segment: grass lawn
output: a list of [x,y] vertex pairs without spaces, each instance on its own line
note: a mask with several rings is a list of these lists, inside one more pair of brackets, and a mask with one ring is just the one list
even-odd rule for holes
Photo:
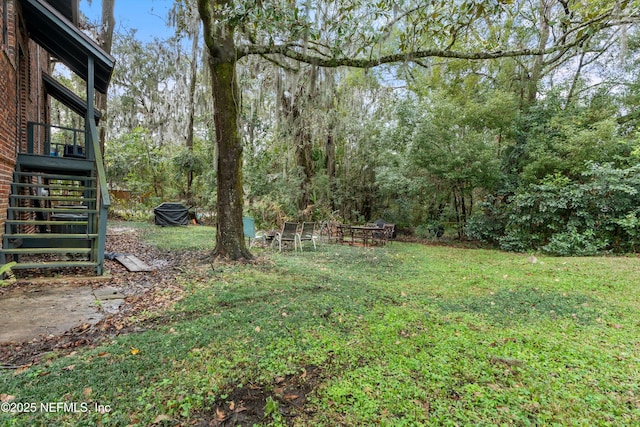
[[[206,265],[186,269],[180,280],[187,296],[170,311],[140,321],[144,331],[121,336],[92,349],[80,349],[71,355],[53,355],[45,362],[20,371],[0,371],[0,398],[39,405],[35,414],[0,413],[0,425],[119,425],[199,425],[205,419],[212,425],[302,425],[306,426],[417,425],[612,425],[640,425],[640,257],[556,258],[515,254],[395,242],[381,249],[328,245],[299,254],[259,249],[253,251],[263,259],[256,265]],[[145,227],[147,239],[170,249],[200,248],[214,233],[208,228],[164,229]],[[77,411],[42,412],[41,402],[77,402]]]

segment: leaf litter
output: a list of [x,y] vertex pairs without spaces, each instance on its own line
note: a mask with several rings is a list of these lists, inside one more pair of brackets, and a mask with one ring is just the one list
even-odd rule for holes
[[[110,274],[110,278],[92,278],[75,271],[65,271],[65,278],[81,286],[90,286],[94,289],[106,286],[112,287],[125,296],[124,302],[116,313],[106,313],[102,319],[94,324],[84,323],[57,335],[40,335],[28,341],[0,343],[0,368],[9,369],[17,369],[37,363],[52,352],[69,353],[80,347],[94,347],[103,341],[124,333],[139,332],[144,330],[135,316],[140,313],[159,313],[165,311],[182,298],[183,290],[178,284],[177,278],[186,266],[197,264],[207,255],[198,251],[177,251],[161,250],[142,242],[139,231],[131,228],[121,229],[109,229],[107,235],[106,252],[134,254],[156,268],[151,272],[130,272],[117,261],[105,259],[105,268]],[[12,288],[34,286],[36,279],[32,282],[26,279],[8,287],[0,288],[0,296]]]

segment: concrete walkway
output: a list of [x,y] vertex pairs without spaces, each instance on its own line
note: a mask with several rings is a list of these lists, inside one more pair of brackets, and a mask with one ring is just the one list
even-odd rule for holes
[[76,326],[86,323],[95,324],[106,314],[115,312],[124,301],[124,297],[114,288],[106,286],[94,290],[91,286],[82,286],[70,284],[48,284],[39,286],[18,287],[9,291],[0,297],[0,343],[7,342],[20,342],[29,341],[41,335],[58,335]]

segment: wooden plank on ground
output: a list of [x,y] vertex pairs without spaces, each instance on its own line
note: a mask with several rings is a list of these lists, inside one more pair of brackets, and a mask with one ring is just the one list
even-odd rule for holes
[[153,271],[153,268],[145,263],[134,255],[124,254],[126,255],[119,255],[114,258],[130,271],[135,272],[146,272]]

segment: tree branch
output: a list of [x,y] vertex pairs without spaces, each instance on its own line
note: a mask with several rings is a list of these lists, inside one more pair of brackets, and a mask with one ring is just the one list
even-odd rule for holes
[[294,60],[319,66],[331,68],[344,66],[358,68],[372,68],[384,64],[399,62],[409,62],[431,57],[464,59],[469,60],[484,60],[511,57],[545,55],[565,51],[583,42],[582,38],[565,45],[541,49],[533,49],[525,48],[509,50],[503,50],[468,52],[445,49],[428,49],[392,54],[371,58],[325,57],[320,57],[294,49],[289,45],[275,45],[271,46],[251,45],[238,48],[238,57],[256,54],[260,55],[279,54]]

